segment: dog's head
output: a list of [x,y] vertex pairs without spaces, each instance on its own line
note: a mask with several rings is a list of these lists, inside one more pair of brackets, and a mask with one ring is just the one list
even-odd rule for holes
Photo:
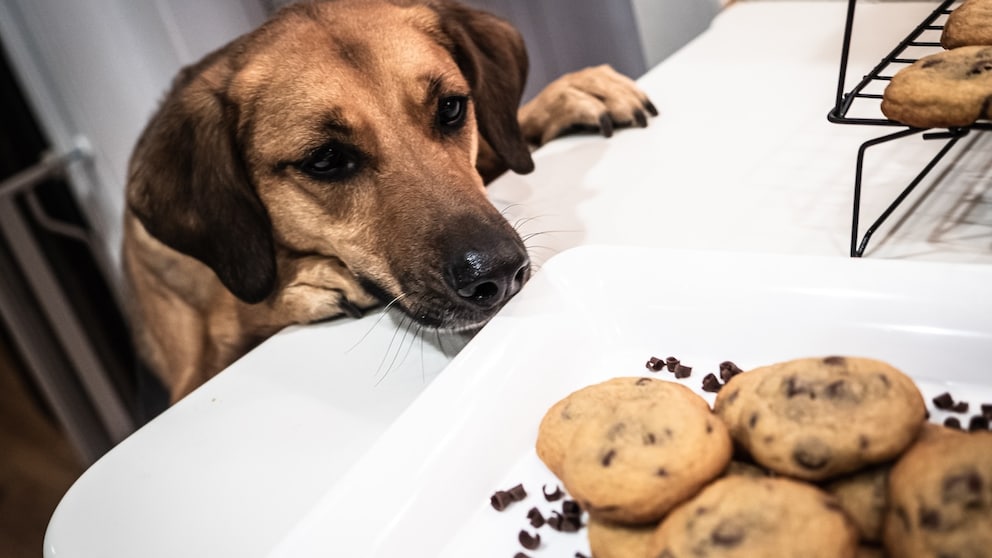
[[528,279],[529,261],[519,236],[489,202],[476,166],[480,142],[486,142],[510,170],[528,173],[534,166],[515,119],[527,69],[525,46],[513,27],[494,17],[447,1],[334,1],[288,7],[258,30],[239,39],[182,72],[136,147],[129,175],[128,207],[157,240],[208,265],[231,293],[250,304],[270,298],[278,284],[277,252],[327,256],[341,261],[368,292],[384,302],[392,301],[423,325],[456,329],[481,325]]

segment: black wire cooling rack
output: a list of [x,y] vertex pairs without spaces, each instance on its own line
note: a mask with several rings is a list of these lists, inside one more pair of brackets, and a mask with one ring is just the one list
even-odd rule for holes
[[[991,130],[992,123],[979,122],[970,126],[936,131],[912,127],[887,119],[881,114],[880,104],[885,87],[895,73],[924,56],[941,51],[940,36],[948,16],[963,0],[944,0],[880,61],[875,67],[849,90],[847,86],[849,55],[853,38],[857,0],[848,0],[835,103],[827,118],[832,123],[895,127],[903,128],[864,142],[860,147],[857,155],[850,248],[851,257],[863,256],[871,237],[958,141],[974,130]],[[859,240],[859,226],[863,171],[866,152],[871,147],[918,134],[926,141],[945,141],[944,145],[866,230]]]

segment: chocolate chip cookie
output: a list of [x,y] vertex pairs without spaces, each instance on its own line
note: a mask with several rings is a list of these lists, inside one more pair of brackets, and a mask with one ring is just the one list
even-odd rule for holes
[[927,557],[986,558],[992,554],[992,432],[965,433],[938,426],[928,426],[924,434],[892,468],[889,481],[890,507],[885,519],[884,540],[890,555],[905,558]]
[[864,466],[890,460],[911,444],[925,421],[926,410],[922,395],[911,379],[885,362],[870,359],[832,356],[825,358],[804,358],[759,368],[733,377],[717,395],[714,410],[728,426],[734,441],[761,465],[776,472],[807,480],[823,480],[856,470]]
[[940,42],[945,49],[952,49],[964,46],[985,45],[992,45],[992,0],[967,0],[949,15],[942,31]]
[[645,557],[651,537],[657,526],[656,524],[632,525],[604,522],[591,518],[588,522],[587,527],[588,537],[592,554],[596,558],[618,558]]
[[990,118],[992,98],[992,46],[965,46],[927,56],[898,71],[884,90],[881,110],[889,119],[917,128],[944,128],[968,126],[979,120]]
[[656,385],[650,397],[621,401],[609,413],[585,420],[578,426],[564,454],[561,478],[568,492],[591,516],[599,520],[626,523],[645,523],[659,520],[671,508],[695,494],[705,484],[719,475],[729,463],[732,452],[732,444],[726,427],[712,412],[704,399],[682,384],[654,379]]
[[888,503],[888,477],[890,465],[886,463],[867,468],[834,480],[823,488],[836,497],[841,507],[856,526],[862,541],[876,543],[881,541],[882,527]]
[[618,377],[596,384],[587,386],[572,393],[556,403],[546,412],[539,426],[536,444],[536,450],[539,457],[556,476],[562,478],[562,463],[565,451],[577,428],[585,422],[603,416],[612,414],[620,404],[627,401],[650,398],[667,392],[666,382],[646,377]]
[[858,546],[856,529],[852,526],[833,497],[811,485],[784,478],[759,478],[733,475],[717,480],[692,499],[676,508],[661,523],[652,538],[648,556],[660,558],[684,558],[696,556],[711,558],[772,558],[800,556],[807,558],[854,558]]

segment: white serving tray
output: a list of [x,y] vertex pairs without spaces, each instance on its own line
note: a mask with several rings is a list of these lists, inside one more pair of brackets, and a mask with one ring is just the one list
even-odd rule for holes
[[[992,266],[864,259],[828,258],[587,246],[571,250],[549,260],[523,291],[477,336],[372,447],[319,501],[269,556],[281,558],[319,556],[513,557],[517,551],[532,556],[574,556],[576,550],[589,554],[585,536],[530,528],[525,513],[535,505],[545,514],[561,505],[544,502],[541,485],[557,483],[537,458],[533,448],[538,423],[548,407],[574,389],[618,375],[649,375],[671,379],[672,374],[649,372],[644,366],[649,357],[675,356],[694,369],[685,383],[712,401],[700,388],[702,377],[728,359],[745,369],[791,358],[836,354],[867,356],[886,360],[916,378],[928,400],[945,390],[976,405],[992,401]],[[500,513],[488,504],[494,491],[522,483],[531,496]],[[543,543],[536,551],[525,551],[516,540],[520,529],[541,533]]]

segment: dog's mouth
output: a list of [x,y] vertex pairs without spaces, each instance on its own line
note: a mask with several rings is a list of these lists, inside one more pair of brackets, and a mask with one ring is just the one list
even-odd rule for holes
[[495,257],[490,254],[471,252],[456,265],[448,265],[443,272],[430,273],[428,280],[418,280],[412,277],[399,278],[402,292],[395,293],[366,278],[361,281],[365,290],[380,300],[388,308],[396,308],[423,327],[444,331],[467,332],[478,330],[492,319],[496,314],[523,286],[531,276],[531,263],[523,249],[513,258]]

